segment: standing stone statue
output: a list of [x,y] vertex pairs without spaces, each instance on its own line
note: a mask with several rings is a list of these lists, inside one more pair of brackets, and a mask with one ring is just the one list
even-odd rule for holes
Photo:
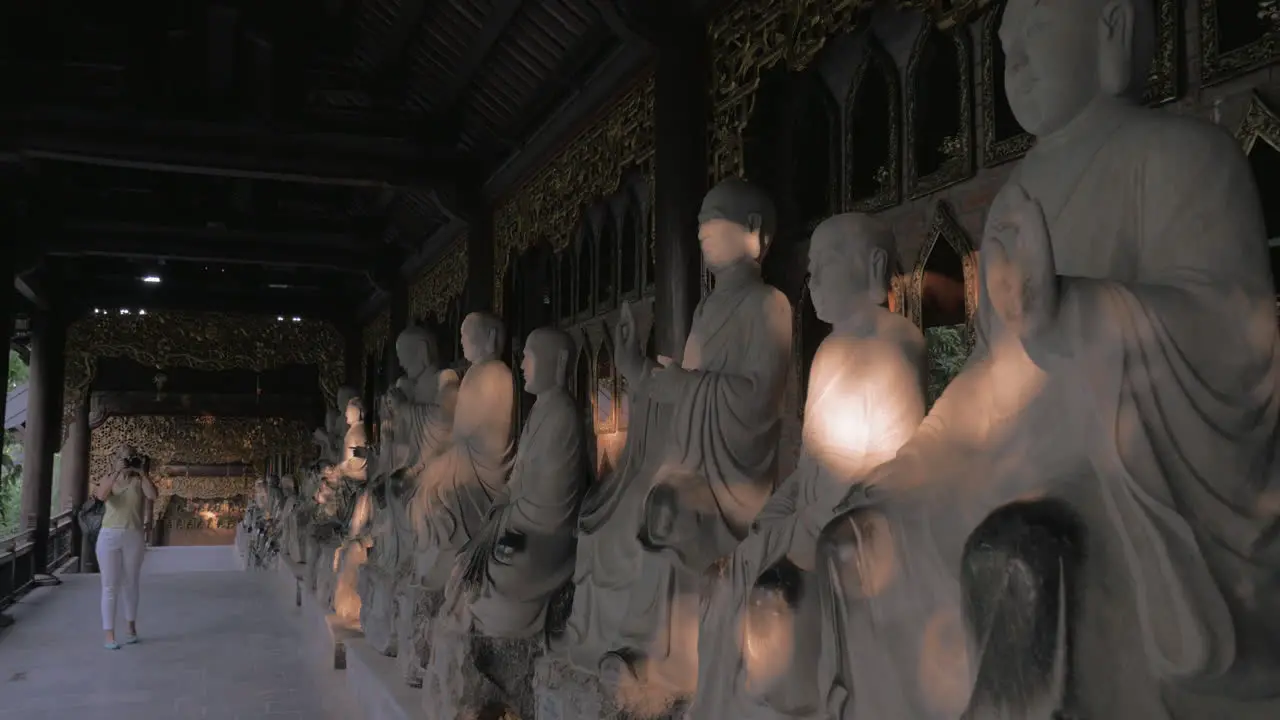
[[601,671],[606,681],[655,683],[672,695],[688,694],[694,687],[700,576],[713,561],[733,550],[767,499],[777,479],[780,421],[791,346],[791,308],[784,294],[760,280],[760,261],[775,228],[774,204],[761,191],[734,177],[719,184],[705,196],[699,218],[703,258],[716,277],[715,290],[697,306],[681,364],[662,357],[658,365],[642,357],[635,325],[628,310],[617,330],[618,365],[630,387],[632,418],[618,470],[589,493],[581,513],[574,604],[563,646],[571,663],[589,672]]
[[482,527],[491,504],[502,492],[506,482],[511,450],[514,391],[511,371],[501,359],[504,331],[501,320],[487,313],[471,313],[462,322],[461,335],[464,356],[472,364],[460,383],[450,445],[445,453],[427,467],[426,476],[419,484],[413,508],[417,546],[417,573],[424,588],[431,591],[442,591],[452,572],[455,555]]
[[[339,611],[348,621],[358,618],[358,596],[355,591],[355,569],[364,559],[364,547],[343,548],[344,541],[354,528],[357,537],[371,517],[367,503],[358,503],[359,489],[367,479],[367,437],[364,425],[363,402],[353,391],[339,392],[348,398],[344,414],[346,428],[339,446],[342,453],[338,463],[323,465],[317,471],[317,489],[315,493],[315,514],[311,525],[308,564],[313,579],[311,583],[323,605]],[[351,556],[349,560],[335,556],[341,549]]]
[[802,449],[796,470],[781,483],[754,521],[749,534],[726,561],[704,610],[699,638],[699,681],[690,716],[703,720],[739,718],[819,718],[825,697],[820,691],[818,660],[825,639],[832,641],[835,628],[821,626],[820,594],[815,584],[817,540],[851,485],[895,454],[917,429],[925,413],[925,342],[921,331],[903,316],[884,308],[890,289],[896,249],[893,233],[874,218],[848,213],[828,219],[815,229],[809,250],[810,295],[817,316],[833,328],[814,356],[806,398]]
[[460,569],[470,565],[478,570],[476,580],[478,595],[469,606],[475,631],[490,637],[521,639],[541,636],[551,600],[573,577],[576,542],[574,532],[580,502],[587,483],[589,469],[583,423],[567,387],[569,370],[575,347],[574,339],[562,330],[543,328],[531,332],[525,345],[521,367],[526,392],[537,395],[519,442],[509,482],[489,512],[486,528],[478,536],[491,542],[474,542],[457,558]]
[[1277,514],[1276,434],[1280,409],[1275,298],[1260,204],[1249,167],[1233,137],[1196,118],[1142,108],[1138,103],[1154,46],[1152,5],[1138,0],[1009,0],[999,33],[1009,60],[1005,85],[1016,118],[1038,141],[994,201],[983,238],[977,348],[911,440],[844,504],[850,512],[826,530],[834,615],[855,651],[831,659],[840,683],[832,694],[835,717],[987,718],[1036,717],[1251,720],[1280,717],[1280,529]]
[[377,507],[371,529],[372,557],[360,570],[361,625],[367,641],[383,654],[396,655],[412,643],[402,636],[411,622],[413,605],[409,583],[412,573],[415,541],[410,504],[417,499],[417,484],[426,466],[447,448],[457,394],[458,377],[453,370],[439,370],[435,338],[424,328],[413,326],[405,329],[396,340],[396,355],[405,373],[384,397],[385,412],[380,446],[376,457],[373,494]]

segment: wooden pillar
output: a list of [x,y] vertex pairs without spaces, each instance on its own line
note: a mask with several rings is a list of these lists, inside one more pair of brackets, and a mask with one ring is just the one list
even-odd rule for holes
[[[62,447],[60,489],[65,501],[60,506],[64,509],[78,510],[88,498],[89,484],[90,429],[89,414],[89,396],[86,392],[76,409],[66,440]],[[84,539],[78,523],[72,523],[72,550],[78,550],[80,571],[84,572]]]
[[364,352],[361,328],[356,324],[352,323],[343,328],[344,348],[344,384],[364,393],[365,389],[365,381],[361,374],[363,356]]
[[386,375],[389,388],[400,375],[401,371],[395,351],[395,342],[399,335],[408,325],[409,303],[408,280],[400,277],[393,287],[390,300],[388,315],[389,319],[387,343],[385,355],[386,367]]
[[681,22],[671,21],[658,47],[655,75],[655,179],[654,198],[655,248],[655,339],[657,353],[680,360],[696,306],[701,296],[701,258],[697,230],[697,215],[708,186],[707,153],[707,130],[710,113],[708,80],[710,71],[705,26],[687,19]]
[[480,311],[492,311],[494,307],[494,279],[496,271],[496,259],[494,253],[493,210],[488,204],[477,203],[474,208],[469,209],[469,224],[467,240],[467,260],[468,274],[465,285],[462,308],[462,315]]
[[32,319],[31,360],[28,396],[28,414],[22,478],[23,482],[21,502],[24,527],[33,530],[35,572],[47,573],[47,556],[51,516],[53,473],[53,455],[59,444],[61,430],[63,370],[66,324],[57,313],[39,313]]

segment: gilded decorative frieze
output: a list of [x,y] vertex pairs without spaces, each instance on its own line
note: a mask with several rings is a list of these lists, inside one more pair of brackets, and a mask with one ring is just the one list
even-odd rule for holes
[[654,188],[654,80],[650,73],[645,78],[623,94],[598,120],[577,136],[554,158],[496,207],[494,215],[495,270],[493,292],[494,309],[500,316],[503,311],[503,286],[513,258],[542,238],[556,251],[566,248],[574,237],[584,207],[617,191],[628,169],[638,168],[650,189]]
[[[709,164],[713,182],[732,175],[745,175],[744,133],[751,118],[762,75],[771,68],[782,64],[794,72],[806,69],[830,38],[855,29],[859,12],[874,5],[877,0],[743,0],[719,15],[709,29],[712,64],[712,120]],[[899,0],[898,6],[925,10],[932,16],[935,25],[942,30],[961,24],[988,4],[990,0]]]
[[67,333],[64,390],[64,428],[69,427],[74,412],[95,376],[98,358],[125,358],[157,369],[177,367],[206,371],[241,369],[261,371],[292,365],[317,365],[321,391],[331,403],[344,376],[343,342],[336,328],[326,321],[304,319],[293,321],[272,316],[156,311],[145,314],[92,314],[73,322]]
[[[1236,34],[1249,33],[1254,38],[1235,47],[1224,47],[1220,24],[1220,5],[1241,4],[1236,0],[1199,0],[1200,18],[1199,33],[1201,60],[1201,87],[1207,87],[1222,83],[1273,63],[1280,59],[1280,24],[1260,1],[1254,19],[1258,25],[1251,28],[1240,27]],[[1236,22],[1245,24],[1247,16],[1235,14]]]
[[[239,497],[248,499],[254,495],[256,479],[242,476],[230,477],[201,477],[181,476],[156,478],[155,482],[158,493],[157,499],[153,504],[153,517],[164,515],[169,505],[170,498],[177,497],[190,501],[209,500],[225,500]],[[237,507],[231,508],[229,513],[237,517],[243,516],[244,506],[236,502]]]
[[1243,119],[1234,134],[1240,142],[1246,155],[1251,154],[1254,148],[1260,140],[1280,153],[1280,117],[1266,105],[1260,96],[1254,94]]
[[92,484],[111,470],[115,450],[122,444],[131,445],[139,452],[152,458],[152,468],[160,468],[180,462],[191,465],[226,465],[242,463],[255,466],[255,472],[264,469],[266,457],[282,453],[304,462],[317,454],[309,430],[302,422],[273,418],[238,418],[203,416],[112,416],[92,430],[90,444],[90,478]]
[[468,274],[467,236],[464,234],[454,242],[439,260],[421,273],[409,288],[409,316],[414,319],[432,316],[442,323],[447,320],[451,304],[455,298],[464,291]]

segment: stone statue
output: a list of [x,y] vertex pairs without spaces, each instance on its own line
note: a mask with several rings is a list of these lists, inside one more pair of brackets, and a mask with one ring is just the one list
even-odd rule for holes
[[1201,120],[1137,105],[1154,47],[1152,5],[1136,0],[1009,0],[999,32],[1008,58],[1006,85],[1012,111],[1038,141],[994,201],[983,238],[977,347],[910,441],[843,504],[849,511],[824,532],[821,567],[828,568],[834,624],[857,650],[826,658],[838,681],[830,696],[832,717],[986,718],[1041,717],[1250,720],[1280,716],[1280,552],[1275,455],[1279,399],[1274,291],[1260,204],[1249,166],[1233,138]]
[[699,681],[690,716],[705,720],[745,717],[819,717],[822,705],[817,672],[824,637],[830,642],[833,629],[821,627],[820,594],[815,587],[816,545],[820,532],[834,517],[835,508],[852,484],[895,454],[917,429],[925,413],[925,340],[920,330],[903,316],[885,309],[897,253],[893,233],[877,220],[857,213],[828,218],[815,229],[809,249],[810,294],[817,317],[833,327],[813,358],[806,399],[802,448],[796,469],[779,486],[755,520],[749,533],[716,574],[699,633]]
[[492,501],[503,491],[509,467],[514,391],[511,371],[500,358],[503,347],[504,329],[500,318],[484,313],[471,313],[462,322],[461,335],[464,356],[472,364],[460,383],[450,445],[447,451],[427,468],[427,475],[417,488],[422,497],[414,502],[414,519],[418,539],[417,570],[423,587],[442,591],[449,578],[456,553],[481,528]]
[[617,329],[618,366],[630,387],[632,416],[619,468],[588,494],[581,515],[573,610],[562,646],[571,664],[589,672],[601,671],[606,683],[640,681],[668,688],[673,696],[691,692],[695,673],[700,574],[714,561],[730,552],[745,535],[776,482],[780,420],[791,346],[791,309],[785,295],[761,281],[759,263],[775,227],[774,205],[761,191],[734,177],[719,184],[706,195],[699,218],[703,256],[716,278],[715,290],[697,306],[681,363],[660,357],[658,365],[644,358],[629,307]]
[[[308,562],[314,588],[322,603],[352,622],[358,616],[359,600],[355,590],[357,578],[355,569],[364,560],[364,549],[351,546],[349,550],[342,545],[348,536],[360,536],[372,516],[367,497],[359,494],[359,489],[366,481],[368,447],[364,423],[363,401],[350,389],[338,393],[348,398],[344,413],[345,431],[340,445],[341,455],[337,464],[321,464],[316,472],[315,514],[311,524]],[[344,556],[333,562],[333,554],[341,550]]]
[[405,329],[396,340],[396,355],[405,373],[385,395],[381,442],[376,457],[371,491],[377,505],[370,533],[372,557],[360,570],[361,626],[367,640],[383,654],[398,655],[405,638],[398,637],[411,620],[413,606],[407,586],[412,574],[415,540],[410,505],[417,497],[417,481],[422,477],[425,467],[447,448],[457,394],[458,378],[454,370],[439,370],[435,339],[427,330],[414,326]]
[[469,604],[474,630],[489,637],[521,639],[541,636],[551,600],[573,577],[576,540],[574,534],[579,505],[587,484],[589,469],[583,423],[567,387],[571,360],[574,356],[575,342],[567,333],[550,327],[533,330],[524,346],[521,371],[525,379],[524,389],[537,397],[521,435],[509,482],[490,510],[485,529],[458,558],[459,568],[476,567],[478,596]]
[[298,489],[298,482],[295,475],[290,474],[283,477],[281,481],[284,498],[280,514],[282,527],[280,531],[281,539],[281,551],[293,562],[300,563],[305,561],[304,545],[303,541],[305,528],[300,526],[299,516],[303,513],[300,505],[301,499]]
[[359,396],[359,392],[348,386],[343,386],[337,392],[335,406],[327,410],[324,427],[315,429],[313,439],[320,451],[320,462],[334,465],[341,463],[343,456],[342,440],[347,432],[349,424],[347,410],[351,400]]

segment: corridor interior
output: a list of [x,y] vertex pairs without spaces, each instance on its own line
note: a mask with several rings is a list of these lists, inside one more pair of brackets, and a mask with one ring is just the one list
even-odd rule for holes
[[0,720],[48,720],[72,717],[84,720],[359,720],[338,670],[327,669],[307,647],[300,610],[273,585],[271,573],[237,570],[235,548],[227,546],[150,547],[144,562],[139,617],[140,643],[111,652],[102,647],[98,607],[101,587],[97,574],[62,574],[61,585],[37,588],[7,610],[15,624],[0,631]]

